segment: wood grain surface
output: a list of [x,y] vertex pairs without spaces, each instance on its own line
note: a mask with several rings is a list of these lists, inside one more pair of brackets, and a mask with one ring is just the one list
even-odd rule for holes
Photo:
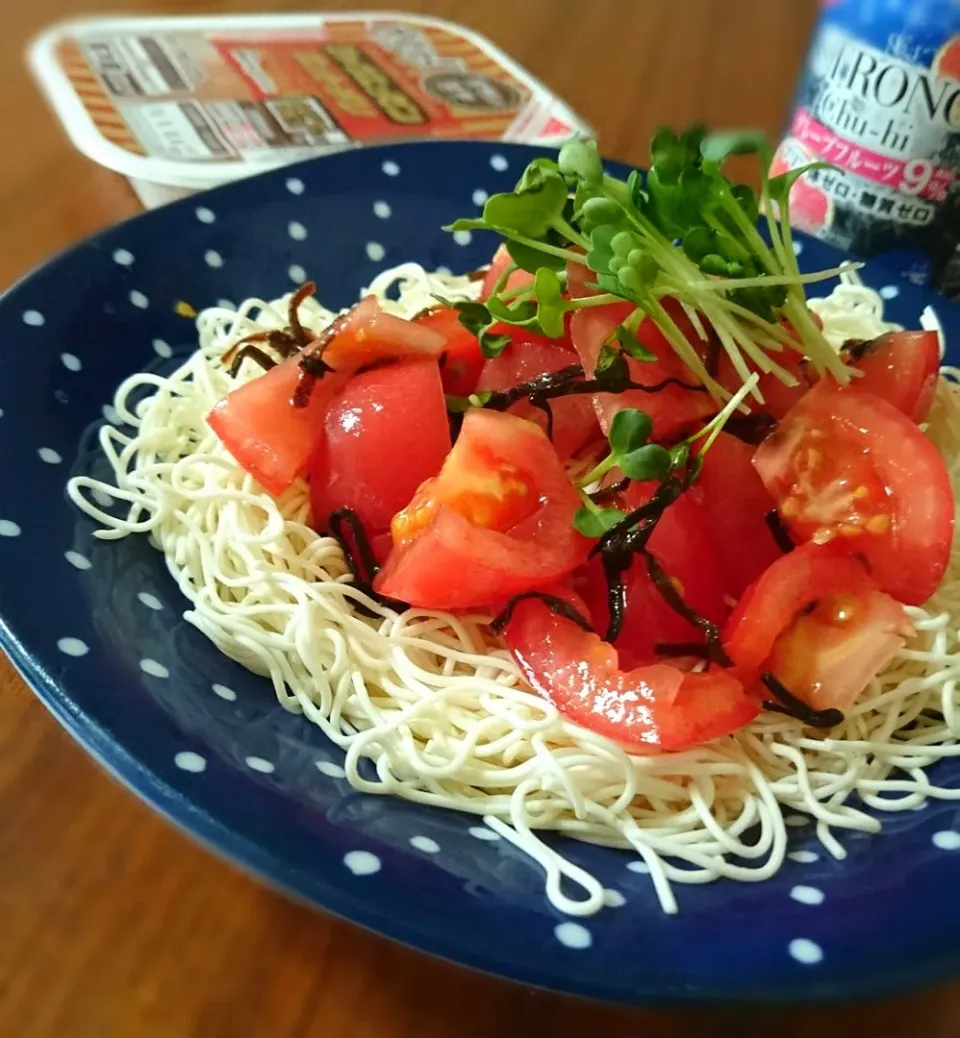
[[[430,959],[280,898],[191,843],[117,785],[60,730],[6,662],[0,661],[0,1037],[13,1038],[475,1038],[526,1035],[537,1025],[554,1038],[579,1038],[586,1033],[691,1038],[721,1035],[838,1038],[852,1034],[944,1038],[960,1034],[960,986],[952,985],[882,1003],[826,1009],[724,1009],[689,1012],[622,1010],[531,991]],[[816,12],[816,0],[417,0],[341,3],[340,8],[403,8],[461,21],[485,33],[572,103],[598,129],[607,155],[640,163],[655,124],[702,118],[715,125],[759,125],[774,133],[781,127]],[[139,209],[124,180],[79,156],[65,138],[25,71],[21,52],[29,37],[55,20],[78,14],[74,0],[8,0],[0,5],[0,56],[4,73],[0,117],[7,143],[0,167],[0,288],[58,249]],[[123,0],[118,10],[177,13],[310,7],[297,0]]]

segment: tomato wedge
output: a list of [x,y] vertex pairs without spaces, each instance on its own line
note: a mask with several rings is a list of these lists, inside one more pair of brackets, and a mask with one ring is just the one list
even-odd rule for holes
[[762,671],[772,671],[793,693],[816,709],[849,708],[868,682],[900,649],[911,629],[902,606],[879,590],[860,561],[839,545],[806,543],[778,560],[745,592],[724,629],[723,643],[746,685],[754,682]]
[[559,581],[584,561],[590,544],[571,524],[580,501],[555,450],[538,426],[509,414],[473,409],[466,412],[461,431],[438,476],[423,484],[407,507],[395,516],[392,526],[394,547],[375,584],[378,592],[424,608],[463,609],[499,603],[516,594]]
[[[579,363],[579,355],[569,342],[549,339],[521,329],[509,329],[512,336],[510,343],[499,356],[487,360],[476,387],[481,391],[505,390],[543,374],[556,371]],[[570,457],[600,432],[591,397],[574,395],[548,401],[553,417],[553,443],[562,458]],[[511,413],[535,422],[545,430],[548,425],[543,411],[522,400],[511,408]]]
[[[721,626],[728,615],[717,554],[708,517],[694,487],[667,508],[649,540],[648,547],[690,608]],[[613,644],[619,654],[620,665],[628,669],[657,659],[657,645],[703,644],[703,635],[697,628],[668,605],[650,577],[645,560],[639,556],[624,575],[626,610],[620,634]],[[574,588],[583,596],[596,630],[604,631],[608,624],[607,583],[598,559],[592,559],[575,579]],[[636,509],[649,500],[657,485],[647,483],[633,483],[617,505],[627,510]]]
[[401,361],[354,375],[330,402],[324,419],[324,433],[310,466],[311,505],[314,523],[323,529],[331,512],[343,508],[353,509],[370,535],[388,532],[393,515],[408,502],[421,483],[439,471],[452,444],[437,360],[426,357]]
[[[514,263],[505,244],[501,244],[497,249],[486,272],[481,289],[480,300],[486,300],[491,294],[498,281],[506,269]],[[535,276],[530,272],[518,269],[509,276],[503,290],[519,288],[533,282]]]
[[483,354],[477,337],[461,324],[457,310],[449,307],[437,307],[421,315],[414,320],[417,325],[437,332],[444,337],[443,356],[441,362],[441,375],[445,392],[455,396],[465,397],[474,392],[486,359]]
[[[635,408],[648,414],[653,422],[653,439],[663,442],[673,442],[679,434],[716,410],[715,404],[707,392],[670,385],[656,392],[629,390],[620,394],[597,394],[593,399],[601,427],[607,433],[614,415],[623,408]],[[614,330],[636,309],[633,304],[625,303],[599,307],[582,308],[573,314],[570,325],[571,337],[588,375],[593,375],[601,348]],[[638,339],[656,355],[657,361],[643,362],[627,358],[631,379],[641,385],[654,386],[669,378],[676,378],[693,385],[696,381],[652,320],[644,319],[637,333]],[[694,335],[693,329],[682,310],[674,306],[674,315],[685,334]]]
[[284,492],[306,468],[323,428],[324,417],[329,401],[345,382],[345,375],[328,375],[317,382],[305,407],[296,409],[291,402],[301,377],[298,357],[292,357],[269,371],[232,391],[218,402],[207,417],[207,422],[240,466],[271,494],[278,495]]
[[864,374],[852,384],[858,389],[870,392],[884,400],[918,423],[925,420],[932,404],[939,375],[940,356],[938,334],[933,331],[905,331],[889,333],[861,346],[848,351],[855,367]]
[[590,730],[628,745],[634,750],[682,750],[729,734],[758,716],[759,705],[745,693],[742,684],[726,672],[686,673],[674,666],[662,663],[620,671],[617,650],[549,609],[540,601],[519,602],[505,631],[506,642],[528,684],[570,720]]
[[332,336],[323,349],[322,360],[335,370],[355,370],[378,361],[416,355],[436,356],[443,350],[445,343],[444,336],[432,328],[384,312],[374,296],[366,296],[349,311],[340,317],[330,329]]
[[836,542],[861,555],[880,588],[903,603],[921,605],[939,586],[949,561],[954,525],[954,498],[946,466],[936,448],[911,420],[887,402],[859,388],[840,388],[833,380],[823,379],[807,393],[756,451],[754,464],[796,541]]
[[752,464],[755,448],[727,433],[720,433],[703,459],[703,467],[694,489],[699,493],[715,547],[715,557],[721,573],[724,591],[736,598],[773,563],[783,554],[766,521],[766,514],[775,509],[776,503],[764,486]]

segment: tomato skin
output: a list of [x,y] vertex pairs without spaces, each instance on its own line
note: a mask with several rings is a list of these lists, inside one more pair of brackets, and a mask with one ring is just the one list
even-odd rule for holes
[[938,334],[933,331],[905,331],[885,334],[865,346],[852,366],[864,374],[852,384],[859,390],[870,392],[884,400],[918,423],[926,419],[933,401],[939,376],[940,355]]
[[699,674],[685,673],[673,665],[661,663],[620,671],[617,651],[594,634],[587,633],[568,620],[555,614],[539,601],[519,602],[505,631],[506,642],[528,684],[557,707],[564,716],[583,727],[630,746],[633,751],[683,750],[731,733],[756,717],[760,709],[731,675],[721,671]]
[[[501,244],[497,249],[485,274],[479,299],[483,301],[489,298],[497,282],[503,273],[513,262],[508,251],[506,244]],[[523,287],[533,282],[535,276],[530,272],[518,269],[511,274],[507,280],[503,290]]]
[[849,709],[874,674],[884,667],[902,646],[911,626],[901,605],[882,593],[857,558],[838,545],[807,543],[777,561],[745,592],[723,631],[723,644],[744,683],[749,686],[764,671],[772,671],[793,693],[816,709]]
[[438,332],[428,327],[385,313],[374,296],[366,296],[347,313],[337,320],[333,336],[323,349],[322,360],[336,371],[355,370],[378,361],[416,355],[438,356],[444,346],[444,337]]
[[[579,363],[579,356],[570,343],[563,340],[552,340],[521,329],[506,329],[512,336],[511,342],[500,355],[487,359],[477,384],[478,391],[505,390],[543,374],[556,371]],[[599,429],[591,397],[574,395],[548,401],[553,415],[553,443],[562,458],[570,457],[592,439]],[[546,430],[546,415],[527,401],[521,401],[510,409],[511,413],[535,422]]]
[[450,434],[438,362],[429,357],[405,360],[354,375],[328,405],[324,421],[324,433],[310,465],[311,506],[314,523],[323,528],[331,512],[347,507],[356,513],[371,537],[388,530],[393,515],[408,502],[420,484],[438,472],[451,446]]
[[862,595],[876,588],[862,564],[840,545],[807,543],[799,547],[770,566],[744,593],[725,625],[722,638],[725,649],[747,681],[755,680],[772,651],[778,636],[787,629],[801,611],[818,597],[840,594]]
[[725,592],[736,598],[783,554],[766,522],[766,514],[775,509],[776,503],[757,474],[752,463],[755,448],[727,433],[720,433],[703,459],[703,467],[694,488],[699,492],[715,546],[715,555],[722,577]]
[[[716,406],[707,392],[670,385],[655,393],[633,390],[618,394],[597,394],[593,399],[601,427],[607,433],[614,415],[623,408],[635,408],[648,414],[653,422],[653,439],[660,442],[673,442],[684,431],[715,411]],[[628,318],[637,308],[631,303],[615,304],[607,306],[584,308],[573,313],[570,324],[571,337],[588,375],[592,377],[602,345],[618,325]],[[656,355],[657,361],[641,362],[627,357],[631,380],[652,387],[668,378],[676,378],[693,385],[697,382],[651,319],[647,318],[641,324],[637,334],[638,339]],[[693,335],[693,330],[683,311],[672,314],[683,330]]]
[[871,393],[824,379],[811,389],[758,448],[753,461],[758,473],[778,504],[778,509],[795,540],[835,540],[862,557],[880,588],[905,604],[922,605],[939,586],[948,564],[952,545],[955,505],[946,465],[932,442],[900,411]]
[[424,608],[469,609],[500,602],[513,595],[560,581],[585,560],[590,544],[571,524],[580,500],[554,448],[536,425],[509,414],[473,409],[466,413],[460,434],[437,477],[420,488],[407,512],[394,518],[394,547],[375,584],[380,593]]
[[453,396],[466,397],[474,392],[486,359],[483,354],[477,337],[461,324],[458,313],[454,308],[438,307],[416,318],[415,323],[420,326],[437,332],[444,337],[443,357],[441,363],[441,375],[445,392]]
[[230,392],[215,405],[207,417],[207,422],[240,466],[257,480],[264,489],[275,496],[282,494],[306,468],[318,438],[322,433],[324,417],[329,400],[344,385],[345,375],[328,375],[316,382],[306,407],[294,408],[291,402],[301,377],[299,358],[295,356]]

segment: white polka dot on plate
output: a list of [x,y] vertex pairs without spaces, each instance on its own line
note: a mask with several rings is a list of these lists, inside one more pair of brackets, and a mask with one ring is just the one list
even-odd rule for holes
[[567,921],[559,924],[555,927],[554,932],[559,942],[566,947],[573,950],[583,950],[589,948],[592,944],[592,937],[589,930],[581,924]]
[[147,675],[158,678],[169,678],[169,672],[165,666],[157,661],[150,658],[145,658],[140,661],[140,669]]
[[468,230],[458,230],[453,233],[453,240],[459,245],[468,245],[472,240],[472,233]]
[[785,817],[785,824],[790,827],[800,827],[806,825],[809,821],[808,817],[797,814],[793,814]]
[[30,326],[37,327],[42,326],[45,322],[44,316],[38,310],[29,309],[24,312],[22,316],[23,322]]
[[316,768],[323,774],[332,778],[345,778],[345,772],[341,766],[333,762],[323,761],[316,761]]
[[211,686],[215,694],[222,699],[228,701],[235,701],[237,697],[236,692],[231,688],[219,683],[215,683]]
[[51,465],[61,463],[62,459],[61,455],[53,449],[48,447],[41,447],[38,451],[39,458],[44,462]]
[[635,860],[627,863],[627,869],[636,873],[646,875],[650,873],[650,869],[646,862],[641,860]]
[[210,249],[205,252],[204,257],[205,263],[212,268],[219,268],[223,266],[223,258],[216,250]]
[[122,421],[118,412],[114,406],[108,403],[101,408],[101,412],[106,420],[113,425],[119,425]]
[[400,171],[399,165],[393,160],[388,159],[383,162],[381,167],[383,172],[387,175],[393,177],[399,175]]
[[57,645],[58,649],[65,654],[72,657],[80,657],[86,655],[89,651],[89,647],[80,639],[73,637],[65,637],[58,640]]
[[890,300],[896,298],[900,293],[900,287],[894,284],[890,284],[881,287],[878,291],[881,297],[886,300]]
[[285,184],[286,188],[291,194],[298,195],[303,194],[305,187],[303,181],[298,178],[291,177],[287,179]]
[[129,294],[129,300],[136,308],[145,309],[149,306],[149,299],[144,293],[138,290],[132,290]]
[[440,847],[438,843],[429,837],[421,836],[415,836],[410,839],[410,844],[416,849],[426,853],[434,854],[440,852]]
[[201,207],[196,208],[195,213],[197,218],[200,222],[208,224],[213,223],[216,219],[215,213],[209,208],[201,206]]
[[933,843],[938,849],[951,851],[960,850],[960,832],[952,830],[945,830],[934,833],[931,839]]
[[299,285],[304,283],[307,279],[306,271],[300,264],[293,264],[288,269],[288,275],[293,282]]
[[152,341],[152,346],[156,354],[162,358],[166,359],[172,357],[172,347],[165,341],[159,338]]
[[84,555],[73,550],[65,552],[64,558],[75,568],[79,570],[89,570],[92,566],[91,561]]
[[373,204],[373,211],[376,216],[381,219],[388,219],[393,214],[390,205],[386,201],[378,200]]
[[234,302],[228,299],[222,297],[217,299],[216,304],[218,307],[229,310],[237,310]]
[[118,264],[122,266],[130,266],[134,261],[134,257],[132,253],[126,249],[121,248],[114,251],[113,256],[113,260]]
[[788,951],[791,957],[803,965],[814,965],[820,963],[823,959],[822,949],[814,941],[804,938],[798,938],[791,941],[788,946]]
[[796,256],[801,255],[804,249],[805,245],[804,241],[798,240],[794,240],[792,243],[793,251]]
[[802,849],[788,853],[787,857],[792,860],[798,863],[807,864],[813,863],[819,860],[819,854],[809,850]]
[[616,908],[626,905],[626,899],[623,894],[616,890],[608,889],[604,891],[604,904],[608,907]]
[[483,206],[489,198],[488,192],[481,188],[475,190],[472,195],[472,200],[475,205],[479,206]]
[[14,538],[20,535],[21,531],[20,527],[13,521],[4,519],[0,519],[0,537]]
[[246,765],[252,770],[265,774],[269,774],[274,772],[275,768],[273,763],[261,757],[255,756],[249,756],[245,758]]
[[99,488],[93,488],[91,491],[91,496],[95,502],[103,508],[108,508],[113,505],[115,499],[112,495]]
[[377,262],[381,261],[385,257],[386,251],[382,244],[375,242],[368,242],[365,248],[366,254],[371,261]]
[[489,161],[491,166],[494,170],[502,172],[508,169],[509,164],[506,158],[498,153],[491,156]]
[[291,238],[295,240],[304,240],[307,236],[307,230],[303,224],[297,221],[293,221],[288,224],[288,233]]
[[156,611],[163,609],[162,602],[156,596],[148,592],[139,592],[137,597],[141,604],[150,609]]
[[193,773],[200,773],[204,771],[207,763],[204,757],[197,753],[192,751],[181,751],[176,754],[174,758],[175,765],[182,770]]
[[61,362],[66,369],[72,372],[79,372],[82,368],[82,362],[76,355],[66,352],[61,354]]
[[343,861],[348,870],[356,876],[365,876],[372,875],[380,871],[381,865],[380,859],[372,853],[367,851],[351,851],[344,856]]
[[486,841],[495,841],[500,839],[499,834],[489,828],[480,826],[475,826],[468,829],[469,834],[475,838]]
[[791,889],[790,896],[793,900],[805,905],[813,906],[822,904],[824,900],[824,893],[818,888],[805,885],[796,885]]

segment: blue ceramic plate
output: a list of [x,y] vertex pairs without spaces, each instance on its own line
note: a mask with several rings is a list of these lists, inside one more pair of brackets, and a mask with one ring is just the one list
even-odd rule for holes
[[[68,503],[63,488],[69,473],[96,467],[96,425],[121,378],[139,369],[183,356],[195,347],[192,323],[174,313],[180,299],[199,308],[225,298],[276,297],[310,274],[328,305],[347,305],[380,268],[407,260],[466,271],[488,260],[494,245],[484,235],[450,237],[440,225],[478,209],[487,194],[509,188],[534,152],[522,146],[426,143],[343,153],[232,185],[142,216],[75,247],[20,283],[0,301],[0,641],[49,709],[105,766],[158,810],[213,848],[287,891],[376,931],[434,954],[530,984],[622,1002],[820,999],[876,994],[938,978],[960,966],[960,815],[950,804],[886,817],[884,837],[846,836],[849,857],[840,864],[819,852],[810,826],[791,829],[792,850],[809,850],[768,883],[678,887],[681,915],[662,916],[647,876],[628,868],[628,854],[574,844],[566,852],[623,897],[624,904],[578,924],[562,917],[546,903],[538,867],[468,817],[350,791],[338,767],[339,753],[313,725],[280,709],[269,685],[221,655],[181,617],[185,602],[145,537],[108,544],[92,539],[93,524]],[[913,327],[925,303],[935,302],[954,343],[960,342],[960,312],[868,266],[864,276],[888,298],[891,317]],[[807,239],[800,260],[811,269],[836,265],[837,253]],[[937,782],[960,787],[960,767],[943,766]]]

